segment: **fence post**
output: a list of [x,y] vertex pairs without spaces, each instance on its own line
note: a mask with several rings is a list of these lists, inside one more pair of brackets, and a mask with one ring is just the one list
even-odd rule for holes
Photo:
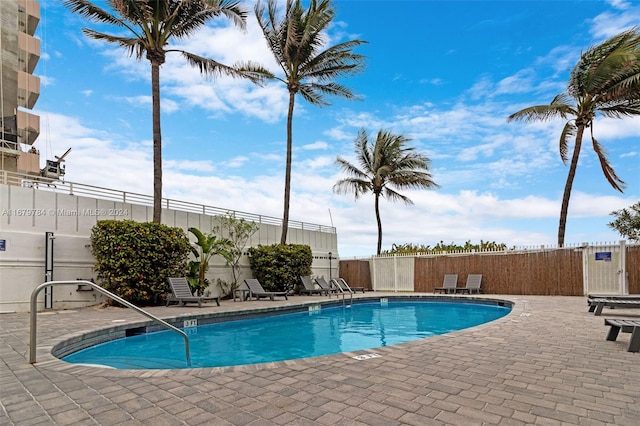
[[629,290],[628,285],[626,277],[627,276],[626,271],[626,240],[620,240],[619,245],[620,245],[619,268],[618,277],[620,285],[621,293],[623,295],[629,295]]
[[393,257],[393,276],[394,292],[397,292],[397,283],[398,279],[397,274],[398,273],[397,266],[397,254],[394,254]]
[[377,289],[376,262],[376,258],[375,256],[371,256],[371,264],[372,282],[372,286],[374,291],[378,290]]

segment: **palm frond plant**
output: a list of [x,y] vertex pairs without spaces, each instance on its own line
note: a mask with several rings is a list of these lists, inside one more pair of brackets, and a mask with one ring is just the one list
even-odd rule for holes
[[188,229],[196,238],[195,247],[191,246],[192,252],[198,260],[189,262],[188,267],[188,280],[192,288],[192,291],[196,291],[197,295],[202,295],[204,290],[209,286],[209,282],[205,276],[209,268],[211,258],[216,255],[219,255],[226,259],[233,248],[232,242],[228,239],[212,234],[205,234],[196,228],[192,227]]
[[363,128],[359,132],[355,141],[355,152],[359,165],[355,165],[339,156],[335,162],[349,177],[340,180],[332,187],[337,194],[354,193],[356,200],[366,193],[373,193],[375,200],[375,212],[378,230],[377,255],[381,254],[382,240],[382,227],[379,204],[380,198],[386,198],[391,201],[400,201],[410,206],[414,202],[406,196],[399,193],[396,189],[434,189],[440,186],[433,181],[430,172],[430,160],[426,155],[416,152],[415,148],[407,146],[410,139],[402,135],[397,135],[385,130],[379,131],[373,144],[369,141],[369,136]]
[[[249,78],[255,81],[259,80],[259,72],[249,74],[211,59],[170,46],[170,42],[187,39],[203,27],[212,19],[218,17],[225,17],[238,27],[244,30],[248,12],[241,8],[240,1],[232,0],[103,0],[99,3],[106,3],[111,10],[105,9],[87,0],[64,0],[63,4],[73,12],[94,23],[112,25],[118,34],[109,34],[88,28],[81,29],[87,37],[115,44],[123,48],[138,60],[145,58],[150,62],[151,70],[153,146],[153,221],[157,223],[161,221],[162,181],[162,149],[160,93],[160,68],[165,62],[167,53],[177,53],[182,55],[189,64],[197,68],[203,74],[210,76],[223,75],[240,78]],[[260,67],[254,66],[258,71]]]
[[594,128],[595,120],[598,115],[609,118],[620,118],[640,115],[640,29],[636,27],[623,32],[588,49],[583,53],[571,73],[566,91],[555,96],[549,105],[538,105],[523,109],[509,116],[508,121],[518,120],[527,121],[546,121],[557,118],[566,120],[559,141],[559,151],[562,161],[567,164],[570,147],[570,140],[574,139],[573,151],[563,195],[558,231],[558,246],[564,246],[569,201],[581,151],[584,133],[589,132],[593,149],[598,158],[605,177],[611,186],[622,193],[626,184],[616,173],[607,156],[606,150],[594,136]]
[[[335,81],[340,77],[356,74],[364,68],[365,56],[354,53],[352,49],[367,42],[360,40],[351,40],[327,47],[326,32],[335,16],[330,0],[311,0],[307,9],[303,8],[300,0],[286,0],[283,16],[279,15],[277,0],[268,0],[266,8],[259,0],[255,6],[255,14],[266,39],[269,48],[281,69],[281,74],[255,73],[262,78],[273,78],[285,84],[289,93],[289,99],[287,119],[287,139],[284,202],[281,240],[280,244],[286,244],[288,230],[291,184],[292,151],[293,143],[293,118],[296,94],[313,105],[322,106],[330,105],[327,96],[337,96],[347,99],[357,98],[349,89]],[[251,67],[247,67],[242,70],[249,72]]]

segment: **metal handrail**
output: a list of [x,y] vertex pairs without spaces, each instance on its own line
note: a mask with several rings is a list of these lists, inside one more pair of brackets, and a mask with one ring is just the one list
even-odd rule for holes
[[[338,283],[338,279],[331,279],[330,282],[331,283],[342,293],[343,301],[343,308],[345,304],[345,301],[344,296],[345,292],[341,285]],[[343,283],[346,287],[349,292],[350,296],[350,306],[353,305],[353,291],[348,285],[345,281],[339,278]]]
[[189,341],[187,334],[183,331],[161,319],[147,312],[92,282],[81,280],[75,280],[71,281],[50,281],[41,284],[33,290],[30,300],[30,328],[29,345],[30,349],[29,356],[29,362],[33,365],[36,361],[36,346],[37,324],[37,296],[41,290],[49,286],[64,284],[78,284],[90,286],[91,288],[128,307],[157,322],[169,329],[178,333],[184,337],[187,367],[191,367],[191,363]]

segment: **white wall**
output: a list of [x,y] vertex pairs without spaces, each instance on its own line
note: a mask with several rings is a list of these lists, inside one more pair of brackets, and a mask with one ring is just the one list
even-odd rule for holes
[[[57,281],[96,278],[92,269],[94,261],[89,248],[91,229],[98,220],[113,219],[148,221],[152,219],[152,206],[141,205],[49,191],[45,188],[41,189],[0,184],[0,312],[24,312],[29,310],[29,302],[32,290],[45,281],[45,232],[54,232],[54,262],[53,279]],[[329,262],[326,254],[332,251],[334,259],[337,255],[337,234],[321,230],[298,229],[289,227],[288,242],[294,244],[308,244],[314,254],[313,275],[328,275]],[[93,291],[77,291],[77,285],[57,286],[53,289],[54,309],[64,309],[93,305],[104,301],[104,296]],[[195,227],[208,234],[216,224],[215,216],[171,209],[164,209],[162,216],[165,225],[183,228],[186,232],[189,227]],[[247,243],[247,247],[279,243],[281,226],[259,222],[260,228]],[[209,281],[214,282],[219,277],[229,281],[229,270],[222,259],[214,257],[208,275]],[[242,259],[242,277],[251,277],[251,272],[247,256]],[[39,300],[39,308],[44,307],[44,297],[42,291]],[[338,261],[332,262],[333,274],[337,273]],[[210,288],[210,293],[217,294],[217,288]],[[4,252],[1,245],[4,239]]]

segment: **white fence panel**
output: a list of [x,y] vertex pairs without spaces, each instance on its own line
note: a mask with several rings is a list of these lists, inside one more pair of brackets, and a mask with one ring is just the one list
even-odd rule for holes
[[371,259],[371,266],[372,286],[374,291],[392,291],[396,292],[401,291],[414,291],[414,256],[393,256],[391,257],[375,257]]

